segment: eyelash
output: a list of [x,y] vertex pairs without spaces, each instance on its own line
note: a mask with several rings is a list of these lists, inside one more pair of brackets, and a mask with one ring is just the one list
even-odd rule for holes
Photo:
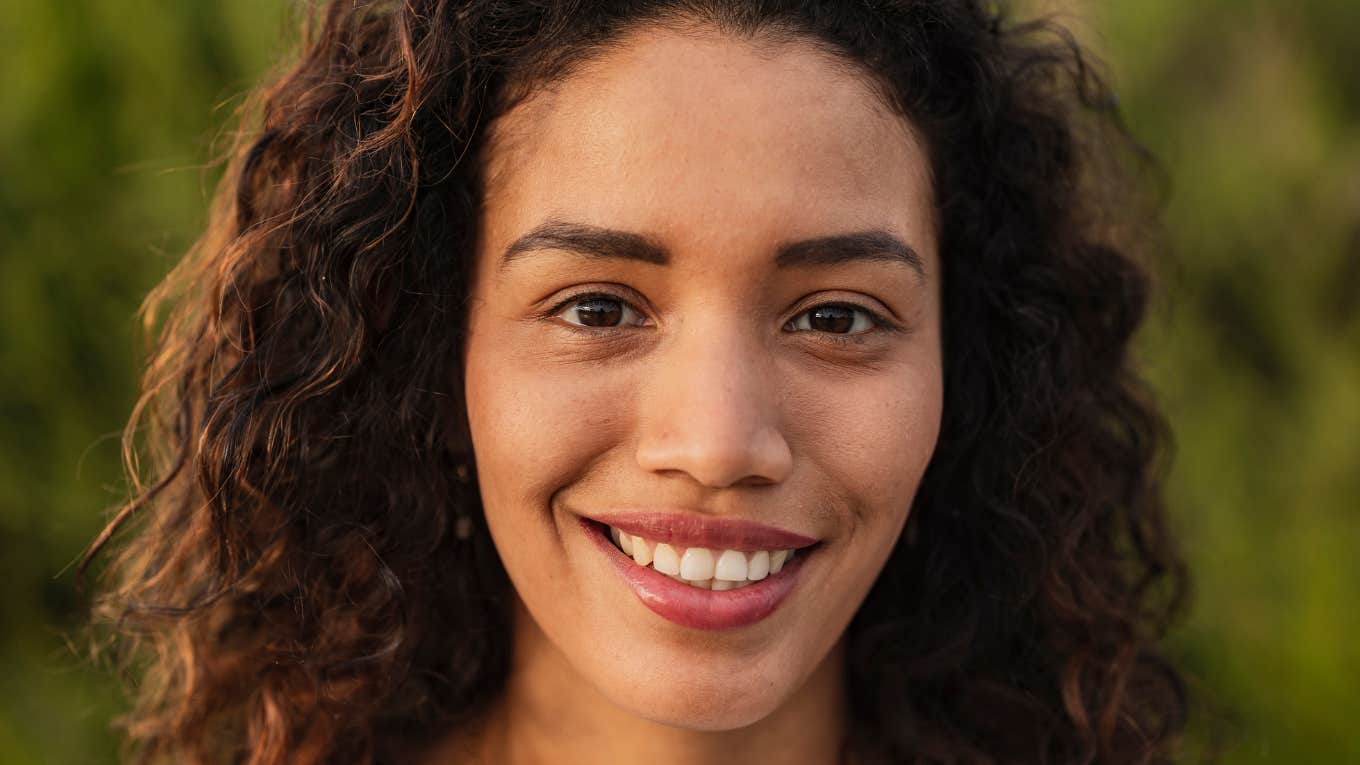
[[[825,342],[846,346],[863,344],[870,336],[882,332],[898,331],[898,327],[877,312],[854,303],[839,301],[831,301],[810,306],[795,317],[795,319],[817,308],[830,307],[842,307],[862,312],[867,315],[874,325],[870,330],[848,335],[837,333],[810,331],[815,334],[822,335]],[[616,301],[641,314],[633,304],[621,296],[610,292],[594,291],[585,291],[568,296],[543,313],[540,317],[545,319],[553,317],[573,303],[596,299]],[[588,328],[567,323],[567,329],[586,335],[611,337],[623,331],[619,328]]]

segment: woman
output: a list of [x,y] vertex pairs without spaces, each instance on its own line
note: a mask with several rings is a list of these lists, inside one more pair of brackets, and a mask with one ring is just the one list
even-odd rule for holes
[[173,303],[125,442],[134,469],[133,428],[146,416],[155,473],[90,549],[93,557],[119,527],[129,526],[98,608],[139,673],[135,708],[122,721],[143,760],[182,762],[841,762],[1165,762],[1185,717],[1183,683],[1155,646],[1179,602],[1185,575],[1165,529],[1156,469],[1164,430],[1126,353],[1147,301],[1148,277],[1102,215],[1112,163],[1127,153],[1108,92],[1060,29],[1003,23],[996,10],[972,0],[747,2],[720,0],[345,3],[328,4],[297,65],[262,93],[205,237],[147,303],[148,323]]

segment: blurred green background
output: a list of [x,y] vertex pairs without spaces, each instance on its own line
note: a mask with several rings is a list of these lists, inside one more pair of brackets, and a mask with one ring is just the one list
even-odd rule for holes
[[[1173,634],[1171,649],[1190,672],[1203,709],[1186,755],[1218,747],[1225,763],[1360,763],[1360,488],[1360,47],[1360,4],[1349,0],[1255,1],[1089,0],[1063,6],[1077,33],[1103,55],[1133,130],[1163,161],[1174,179],[1166,217],[1178,265],[1165,276],[1167,305],[1149,324],[1140,345],[1180,443],[1169,497],[1197,580],[1192,612]],[[120,699],[110,677],[81,661],[74,647],[86,602],[73,588],[72,562],[126,492],[117,436],[134,401],[140,355],[134,314],[141,297],[170,268],[203,224],[217,156],[240,98],[292,44],[294,16],[286,0],[70,0],[34,3],[0,0],[0,498],[0,764],[112,762],[117,743],[107,724]]]

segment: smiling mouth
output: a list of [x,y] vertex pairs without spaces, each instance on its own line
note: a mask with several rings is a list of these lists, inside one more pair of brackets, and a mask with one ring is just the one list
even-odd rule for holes
[[741,589],[779,573],[794,557],[797,548],[758,550],[717,549],[702,547],[689,547],[652,540],[623,531],[616,527],[592,521],[595,530],[611,540],[613,546],[640,566],[649,568],[674,580],[698,589],[718,591]]
[[[809,562],[824,541],[760,524],[743,521],[692,520],[664,513],[621,516],[617,527],[600,520],[577,516],[581,527],[639,601],[652,612],[682,627],[710,630],[738,629],[756,624],[773,614],[794,590]],[[698,547],[697,542],[706,542],[714,547]]]

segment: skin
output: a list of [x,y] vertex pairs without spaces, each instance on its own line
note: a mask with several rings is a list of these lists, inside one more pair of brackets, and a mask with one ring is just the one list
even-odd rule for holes
[[[634,31],[623,44],[494,122],[464,361],[468,420],[489,530],[517,593],[512,675],[504,694],[478,727],[452,737],[431,761],[698,763],[749,757],[778,762],[835,763],[847,723],[843,633],[899,537],[938,435],[942,394],[937,241],[927,157],[909,122],[885,109],[861,75],[804,42],[760,45],[699,29]],[[790,596],[766,619],[748,627],[710,632],[676,625],[646,609],[578,525],[575,511],[660,506],[755,520],[823,540]],[[594,258],[560,249],[534,250],[501,268],[502,251],[549,218],[635,232],[669,251],[669,264]],[[780,269],[772,257],[781,242],[882,228],[917,252],[922,271],[886,259]],[[581,299],[550,316],[542,313],[581,291],[613,293],[607,327],[581,316]],[[810,308],[846,303],[884,316],[889,326],[877,330],[869,313],[814,321]]]

